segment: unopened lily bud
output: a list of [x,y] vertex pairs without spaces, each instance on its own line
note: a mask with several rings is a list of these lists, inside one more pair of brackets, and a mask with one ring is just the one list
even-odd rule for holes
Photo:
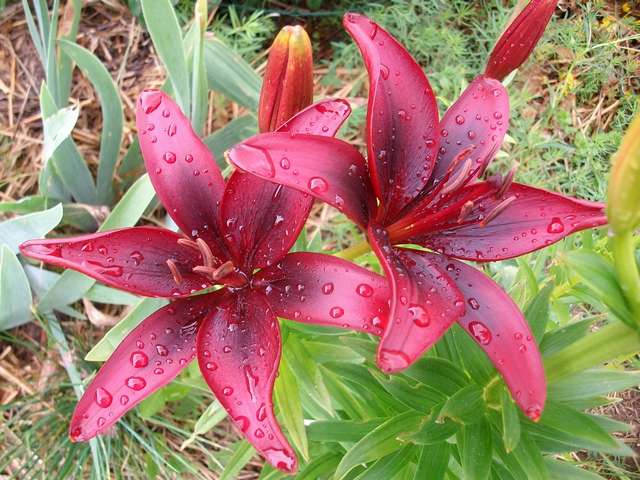
[[621,146],[615,155],[608,188],[608,196],[607,215],[611,226],[615,233],[620,233],[632,230],[640,226],[640,113],[635,118],[625,134]]
[[558,0],[531,0],[528,4],[511,23],[502,35],[495,46],[489,58],[485,72],[487,76],[501,81],[514,70],[524,63],[542,36],[549,21],[557,5]]
[[272,45],[269,55],[261,92],[258,114],[258,124],[260,132],[269,132],[275,130],[294,115],[312,103],[313,97],[313,63],[311,42],[305,30],[299,26],[285,26],[276,37]]

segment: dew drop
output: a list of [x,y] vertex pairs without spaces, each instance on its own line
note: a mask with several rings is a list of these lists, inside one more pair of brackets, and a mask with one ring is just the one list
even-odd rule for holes
[[106,422],[106,419],[103,417],[99,417],[97,420],[97,426],[100,428],[104,426]]
[[164,153],[163,158],[166,163],[171,164],[175,163],[176,159],[176,155],[172,152],[168,151]]
[[330,282],[328,283],[327,283],[322,286],[322,290],[323,294],[327,295],[331,294],[334,290],[334,284]]
[[258,438],[262,438],[264,437],[264,433],[262,429],[258,428],[259,429],[256,429],[254,433],[257,439]]
[[380,74],[384,80],[388,79],[389,75],[389,67],[384,64],[381,63],[380,66]]
[[280,161],[280,165],[283,170],[287,170],[291,167],[289,159],[286,157],[282,157]]
[[344,312],[344,309],[338,306],[334,306],[336,307],[331,308],[330,312],[330,316],[335,319],[340,317],[343,316]]
[[459,125],[463,125],[465,122],[465,117],[461,115],[457,115],[455,118],[456,123]]
[[428,327],[430,323],[430,319],[428,314],[424,308],[418,305],[411,305],[408,309],[413,319],[413,322],[419,327]]
[[308,186],[310,190],[317,194],[322,193],[327,191],[328,187],[327,182],[323,179],[319,177],[313,177],[308,181]]
[[155,347],[158,354],[159,355],[164,357],[168,355],[169,351],[168,351],[167,347],[161,344],[157,344]]
[[143,254],[141,252],[137,251],[133,251],[130,255],[131,260],[133,261],[135,266],[139,266],[144,258]]
[[482,323],[478,321],[473,321],[469,323],[468,328],[473,337],[482,345],[488,345],[492,339],[492,335],[488,328]]
[[176,124],[172,123],[168,126],[167,131],[167,133],[170,137],[175,135],[177,130]]
[[143,352],[139,351],[136,351],[131,354],[130,361],[132,365],[136,368],[142,368],[147,366],[148,364],[148,359],[147,355]]
[[259,407],[256,413],[256,417],[258,421],[263,421],[265,420],[267,416],[267,412],[266,407],[264,403],[262,403]]
[[214,371],[217,370],[218,366],[215,362],[206,362],[205,367],[206,369],[210,371]]
[[129,403],[129,397],[126,395],[121,395],[120,398],[120,403],[121,405],[125,405]]
[[553,217],[551,221],[547,227],[547,232],[551,234],[559,234],[563,232],[565,227],[561,220],[557,217]]
[[143,378],[139,377],[129,377],[126,381],[126,386],[134,390],[138,391],[142,389],[146,386],[146,382]]
[[234,391],[232,387],[228,386],[227,386],[223,388],[223,395],[227,396],[231,396],[232,395]]
[[193,155],[189,154],[186,154],[184,157],[185,162],[188,163],[192,163],[194,159]]
[[373,288],[369,285],[364,283],[359,285],[358,284],[356,291],[359,295],[366,298],[367,297],[371,297],[373,294]]
[[98,405],[103,408],[106,408],[110,406],[112,402],[112,395],[105,389],[101,387],[98,387],[95,393],[95,400]]
[[472,297],[468,299],[468,303],[473,310],[477,310],[481,307],[480,306],[479,302],[474,298]]

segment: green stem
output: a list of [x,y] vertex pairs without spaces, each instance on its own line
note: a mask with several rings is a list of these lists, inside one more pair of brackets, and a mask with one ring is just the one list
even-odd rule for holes
[[640,274],[635,256],[635,243],[632,231],[627,231],[620,233],[616,233],[612,240],[612,245],[614,257],[614,262],[618,278],[624,294],[635,317],[637,322],[640,322]]
[[365,240],[361,242],[334,254],[336,256],[348,260],[353,260],[369,252],[371,249],[369,245]]
[[557,353],[545,358],[544,362],[547,381],[552,382],[564,377],[621,357],[625,357],[640,351],[640,334],[620,321],[614,321],[596,332],[589,334]]

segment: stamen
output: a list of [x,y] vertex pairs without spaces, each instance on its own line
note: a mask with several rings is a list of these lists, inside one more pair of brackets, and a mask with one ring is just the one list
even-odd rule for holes
[[182,246],[193,249],[196,251],[200,252],[200,247],[199,249],[198,243],[190,239],[185,238],[181,238],[177,240],[177,243]]
[[166,262],[166,263],[171,273],[176,284],[178,284],[182,283],[183,278],[181,274],[174,261],[170,259],[169,258]]
[[479,224],[481,227],[485,227],[487,224],[493,220],[505,210],[512,202],[516,200],[516,196],[511,196],[501,202],[493,208]]
[[453,181],[447,183],[443,188],[440,193],[441,197],[445,196],[449,193],[458,189],[466,180],[470,170],[472,166],[472,159],[467,158],[460,171],[460,172]]
[[216,281],[225,277],[231,273],[235,270],[235,268],[232,261],[227,261],[218,267],[212,274],[212,280]]
[[209,267],[213,267],[215,258],[210,249],[207,243],[201,238],[196,239],[197,246],[198,246],[203,258],[205,266]]
[[463,223],[467,218],[471,212],[474,206],[474,202],[470,200],[465,203],[462,207],[460,211],[460,213],[458,217],[457,222],[459,224]]
[[497,199],[502,198],[512,183],[518,166],[514,166],[507,174],[504,178],[500,187],[495,196]]

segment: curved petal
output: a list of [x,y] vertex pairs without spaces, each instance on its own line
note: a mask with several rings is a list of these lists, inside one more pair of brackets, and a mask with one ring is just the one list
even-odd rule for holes
[[281,344],[278,322],[262,295],[251,291],[241,291],[235,296],[220,304],[216,312],[205,320],[199,329],[197,342],[198,360],[202,374],[215,395],[247,439],[275,467],[289,473],[294,472],[298,465],[293,450],[282,433],[273,411],[272,392],[280,358]]
[[149,395],[169,382],[181,372],[195,356],[196,332],[199,324],[225,291],[219,291],[213,294],[197,296],[178,300],[160,309],[144,320],[123,340],[97,374],[78,403],[72,417],[69,430],[72,441],[86,441],[104,432],[128,411]]
[[486,196],[477,201],[467,214],[465,222],[457,223],[458,215],[453,215],[448,223],[443,224],[440,231],[410,240],[442,253],[459,259],[483,262],[512,258],[538,250],[558,241],[575,232],[603,225],[607,222],[604,204],[580,200],[514,182],[502,196]]
[[427,78],[421,68],[400,43],[379,26],[364,16],[347,12],[342,23],[362,52],[369,75],[370,86],[367,116],[367,142],[369,166],[374,190],[382,205],[376,221],[385,225],[395,219],[399,213],[427,184],[435,162],[437,148],[438,114],[436,100]]
[[389,289],[385,278],[345,260],[333,256],[314,253],[291,253],[276,265],[261,271],[255,277],[253,286],[263,292],[275,314],[280,317],[301,322],[344,328],[380,335],[388,314]]
[[508,27],[497,42],[489,58],[485,72],[487,76],[500,80],[504,79],[510,73],[524,63],[542,36],[547,25],[550,20],[559,0],[531,0],[528,4]]
[[217,257],[225,258],[226,254],[219,230],[219,206],[224,189],[224,181],[217,165],[210,151],[193,130],[190,123],[177,106],[165,93],[155,90],[146,90],[140,95],[136,110],[136,122],[141,150],[149,176],[158,195],[167,212],[184,233],[194,238],[201,237],[208,243]]
[[507,92],[499,81],[483,76],[477,76],[452,106],[446,112],[441,122],[437,162],[429,183],[431,187],[438,184],[445,176],[450,168],[454,168],[449,181],[456,181],[457,174],[464,167],[464,161],[456,167],[453,162],[464,149],[472,148],[469,158],[472,162],[465,184],[481,175],[500,148],[509,125],[509,98]]
[[[222,202],[222,213],[224,237],[228,248],[238,263],[245,266],[249,271],[276,263],[291,249],[304,225],[314,200],[312,196],[294,189],[285,187],[236,170],[229,179]],[[277,131],[295,133],[309,133],[333,137],[350,113],[350,107],[346,101],[337,99],[328,99],[309,106],[287,122]]]
[[[180,235],[165,229],[150,227],[134,227],[68,238],[27,241],[20,246],[21,253],[49,264],[76,270],[101,282],[119,289],[150,297],[171,297],[188,296],[198,290],[211,286],[210,280],[192,271],[195,266],[204,264],[199,252],[179,244]],[[172,273],[166,260],[172,261],[178,273],[177,279]]]
[[380,260],[391,289],[391,301],[389,319],[378,348],[377,364],[382,370],[389,373],[401,371],[409,366],[415,361],[444,334],[451,324],[458,320],[464,312],[464,304],[462,295],[454,283],[440,266],[408,250],[394,249],[391,245],[385,231],[379,228],[369,227],[368,235],[372,248]]
[[234,147],[227,152],[228,160],[241,169],[264,179],[305,192],[335,207],[361,226],[366,226],[373,201],[369,188],[366,166],[364,159],[358,150],[341,140],[316,135],[281,133],[267,133],[257,135]]
[[458,322],[464,329],[487,354],[503,377],[516,402],[526,415],[534,421],[539,419],[545,404],[546,396],[546,384],[541,356],[530,328],[522,313],[510,297],[492,280],[482,272],[466,264],[437,254],[425,252],[414,252],[414,256],[420,256],[435,264],[440,265],[455,282],[466,299],[466,313]]

